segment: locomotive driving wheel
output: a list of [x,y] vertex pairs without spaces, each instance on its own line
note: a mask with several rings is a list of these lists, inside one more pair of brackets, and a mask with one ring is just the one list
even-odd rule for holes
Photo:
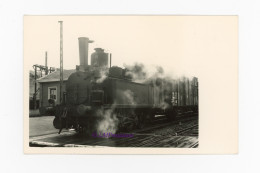
[[60,129],[64,127],[65,125],[65,120],[59,117],[55,117],[53,121],[53,125],[56,129]]
[[53,125],[56,129],[60,129],[60,122],[59,118],[55,117],[53,121]]

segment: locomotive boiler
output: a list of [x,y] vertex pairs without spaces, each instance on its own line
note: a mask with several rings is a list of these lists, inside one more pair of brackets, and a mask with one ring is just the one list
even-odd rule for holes
[[157,115],[164,115],[170,120],[174,120],[179,110],[191,110],[196,112],[198,107],[197,78],[190,79],[186,78],[175,80],[169,80],[162,78],[156,78],[148,79],[141,83],[135,82],[132,76],[128,75],[129,69],[124,69],[116,66],[108,67],[108,53],[104,53],[104,49],[96,48],[94,53],[91,56],[91,64],[88,66],[88,44],[89,38],[79,38],[80,58],[80,65],[76,67],[76,72],[70,75],[66,84],[66,93],[64,93],[62,104],[56,106],[55,117],[53,123],[54,127],[61,131],[64,128],[73,128],[80,132],[87,132],[92,133],[93,131],[114,132],[124,129],[142,128],[147,123],[154,120]]

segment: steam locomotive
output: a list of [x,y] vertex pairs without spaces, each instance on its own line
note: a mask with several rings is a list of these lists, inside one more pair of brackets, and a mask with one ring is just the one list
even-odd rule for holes
[[[70,75],[66,84],[66,92],[63,96],[63,103],[55,107],[55,117],[53,123],[54,127],[60,130],[59,134],[63,128],[74,128],[77,132],[108,131],[116,132],[121,129],[143,128],[145,124],[155,120],[162,115],[170,120],[174,120],[179,110],[198,112],[198,82],[197,78],[187,79],[189,78],[182,78],[177,80],[167,79],[160,77],[151,78],[147,79],[141,83],[135,82],[131,69],[124,69],[116,66],[108,67],[108,53],[105,53],[103,49],[97,47],[91,57],[91,65],[88,65],[88,47],[89,39],[84,37],[79,38],[80,65],[76,67],[76,72]],[[110,63],[111,65],[111,56]]]

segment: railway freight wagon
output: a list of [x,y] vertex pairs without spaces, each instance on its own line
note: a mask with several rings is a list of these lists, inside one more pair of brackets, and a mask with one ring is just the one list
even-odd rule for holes
[[196,110],[193,108],[197,106],[198,101],[193,101],[199,97],[193,93],[194,87],[192,80],[186,79],[176,80],[160,78],[147,79],[144,83],[136,83],[130,78],[126,74],[127,69],[123,69],[119,67],[108,67],[108,55],[102,48],[94,49],[97,51],[91,55],[91,65],[88,65],[88,60],[87,45],[85,49],[84,46],[88,44],[88,38],[79,38],[80,50],[80,65],[76,67],[76,72],[70,75],[67,81],[66,88],[66,92],[63,97],[63,102],[55,108],[55,118],[53,122],[54,127],[61,130],[63,128],[73,127],[78,131],[94,129],[96,122],[109,117],[109,121],[106,123],[112,123],[111,119],[116,120],[116,123],[119,129],[127,127],[135,127],[142,128],[144,124],[154,119],[158,114],[165,115],[170,119],[174,119],[179,110]]
[[190,110],[192,110],[196,112],[198,111],[198,80],[195,76],[191,79],[183,77],[177,80],[174,80],[173,85],[173,93],[172,104],[175,109],[177,109],[181,111]]

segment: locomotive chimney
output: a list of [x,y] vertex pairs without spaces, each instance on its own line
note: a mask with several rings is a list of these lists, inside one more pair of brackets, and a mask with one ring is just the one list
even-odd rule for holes
[[79,44],[79,50],[80,64],[80,68],[81,68],[85,69],[88,65],[88,51],[89,43],[93,43],[94,41],[88,39],[90,38],[84,37],[80,37],[78,38]]
[[110,68],[111,68],[112,56],[111,52],[110,55]]

